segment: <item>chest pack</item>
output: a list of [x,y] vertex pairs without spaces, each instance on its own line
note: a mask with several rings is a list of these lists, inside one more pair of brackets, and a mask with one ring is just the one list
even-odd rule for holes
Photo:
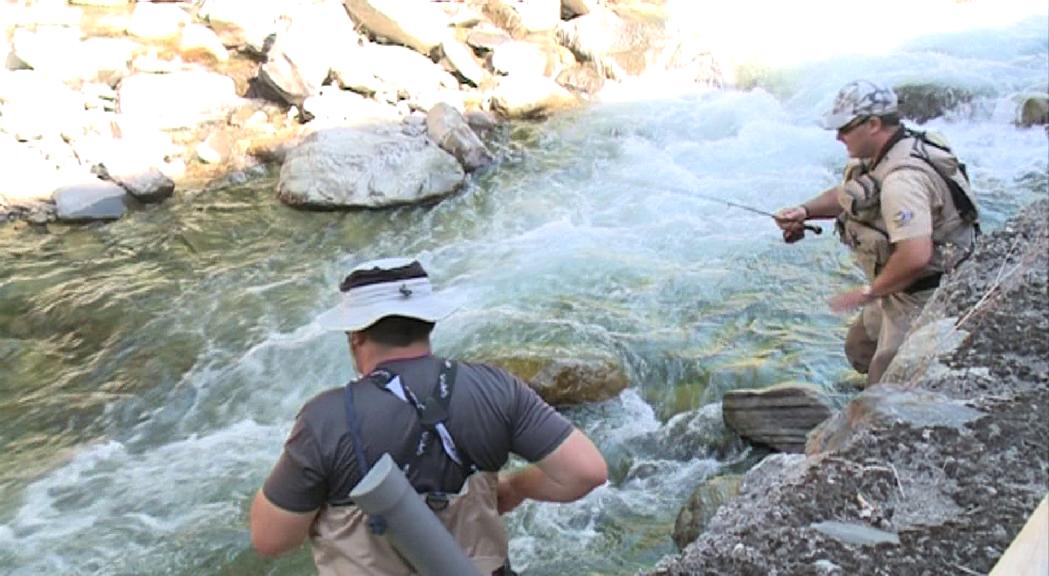
[[[863,162],[852,164],[846,168],[844,190],[849,199],[848,204],[843,206],[852,218],[870,224],[880,218],[880,204],[881,182],[889,172],[899,169],[928,169],[944,182],[951,195],[952,201],[962,221],[973,226],[979,235],[978,211],[965,165],[953,153],[948,143],[938,133],[918,131],[902,127],[887,144],[886,156],[873,166]],[[910,149],[906,157],[897,159],[888,158],[895,146],[904,139],[912,139]],[[877,175],[880,162],[888,162],[893,165],[886,174]]]
[[[419,420],[422,429],[409,462],[399,463],[406,477],[411,478],[412,473],[420,464],[424,456],[432,451],[436,445],[434,439],[439,439],[442,453],[460,468],[465,479],[477,471],[477,467],[464,451],[458,449],[446,425],[451,397],[454,387],[457,365],[454,361],[443,359],[433,394],[423,401],[408,387],[401,382],[400,376],[384,369],[375,370],[358,383],[352,382],[346,385],[344,394],[348,427],[353,441],[354,455],[359,473],[362,478],[367,474],[373,464],[369,459],[363,442],[363,436],[355,410],[353,387],[362,384],[371,384],[393,395],[413,408]],[[425,495],[427,504],[435,511],[447,507],[451,494],[440,490],[435,486],[418,486],[412,483],[417,492]],[[385,523],[381,516],[371,516],[368,523],[373,533],[382,534],[385,530]]]

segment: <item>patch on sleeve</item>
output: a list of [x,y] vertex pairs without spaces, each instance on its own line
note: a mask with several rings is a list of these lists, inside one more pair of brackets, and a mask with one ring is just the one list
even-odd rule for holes
[[913,212],[909,210],[900,210],[895,214],[893,218],[894,222],[898,227],[902,227],[907,225],[913,218]]

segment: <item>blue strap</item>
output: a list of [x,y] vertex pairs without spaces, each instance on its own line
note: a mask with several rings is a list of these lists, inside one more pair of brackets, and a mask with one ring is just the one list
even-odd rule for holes
[[[348,427],[352,438],[354,453],[360,477],[364,477],[370,469],[364,448],[359,421],[356,417],[353,396],[353,381],[345,385],[345,401]],[[384,534],[386,526],[385,521],[380,515],[369,516],[368,525],[372,533],[379,535]]]

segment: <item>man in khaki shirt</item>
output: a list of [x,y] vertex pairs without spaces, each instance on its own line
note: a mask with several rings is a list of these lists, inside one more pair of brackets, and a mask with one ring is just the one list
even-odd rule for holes
[[776,216],[786,242],[793,243],[803,238],[806,219],[835,218],[841,240],[853,250],[870,283],[836,295],[830,299],[831,309],[839,314],[862,306],[862,312],[850,328],[845,345],[846,356],[857,370],[868,375],[868,386],[878,383],[903,341],[911,325],[945,273],[949,272],[972,252],[976,231],[976,209],[965,171],[944,142],[905,128],[899,121],[897,98],[892,89],[865,80],[846,85],[839,93],[832,111],[824,117],[824,127],[835,131],[851,157],[844,181],[795,207],[783,208]]

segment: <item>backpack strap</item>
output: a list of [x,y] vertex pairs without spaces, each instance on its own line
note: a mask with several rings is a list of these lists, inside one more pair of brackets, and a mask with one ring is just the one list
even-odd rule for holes
[[[462,469],[464,476],[468,476],[478,469],[465,452],[459,449],[446,426],[451,398],[457,373],[457,363],[444,358],[434,392],[424,401],[420,401],[417,395],[400,381],[399,377],[394,376],[380,386],[412,406],[415,410],[423,429],[416,446],[415,461],[430,450],[430,443],[435,435],[440,438],[444,454]],[[411,463],[404,468],[406,472],[410,469]]]
[[[970,198],[956,181],[946,175],[942,169],[933,162],[924,146],[930,146],[949,154],[954,155],[950,147],[936,142],[929,138],[925,132],[908,129],[908,135],[914,138],[915,142],[912,148],[911,156],[922,160],[932,168],[946,184],[950,192],[956,208],[964,220],[971,222],[978,237],[981,232],[978,220],[978,211]],[[970,182],[965,165],[959,161],[958,168],[966,182]]]
[[[353,443],[354,455],[359,473],[362,479],[366,476],[372,466],[368,461],[363,441],[363,435],[357,418],[353,396],[353,387],[356,382],[352,381],[345,386],[344,397],[348,427]],[[386,523],[383,517],[379,515],[369,515],[368,526],[371,532],[377,535],[384,534],[386,527]],[[372,378],[376,373],[372,373],[366,379]]]

